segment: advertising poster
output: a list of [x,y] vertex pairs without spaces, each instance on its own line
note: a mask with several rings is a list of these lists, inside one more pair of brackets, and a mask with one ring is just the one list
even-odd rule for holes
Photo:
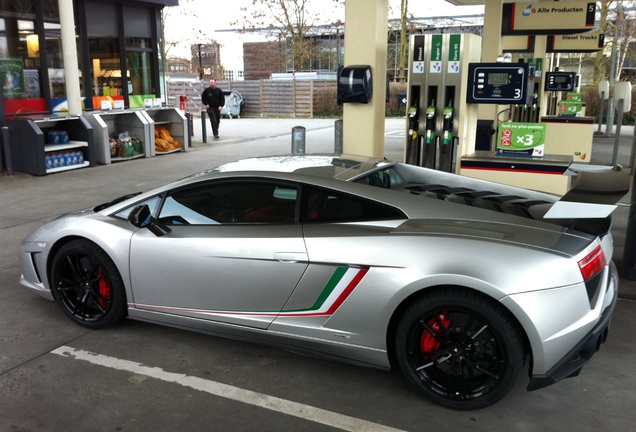
[[26,94],[24,80],[24,73],[23,60],[20,58],[6,58],[4,59],[0,59],[0,78],[2,81],[4,99],[8,100],[15,99],[26,99]]
[[522,123],[509,122],[505,123],[500,123],[497,139],[497,147],[496,154],[499,156],[517,156],[540,157],[544,157],[544,150],[546,131],[546,124],[536,123]]

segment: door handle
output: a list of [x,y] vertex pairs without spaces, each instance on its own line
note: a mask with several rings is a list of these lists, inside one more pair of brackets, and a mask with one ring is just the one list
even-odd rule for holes
[[281,262],[287,262],[291,263],[298,262],[308,262],[308,256],[306,252],[275,252],[274,255],[274,259]]

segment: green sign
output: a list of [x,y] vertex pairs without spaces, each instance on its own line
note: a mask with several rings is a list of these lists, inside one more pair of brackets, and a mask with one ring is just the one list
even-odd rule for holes
[[546,131],[546,124],[536,123],[515,123],[509,122],[499,124],[499,130],[497,138],[497,155],[543,157]]
[[432,35],[431,40],[431,50],[430,61],[431,59],[430,68],[430,73],[442,73],[442,42],[443,38],[442,35]]
[[454,34],[449,36],[449,57],[447,71],[449,73],[459,73],[460,71],[461,42],[461,35],[457,34]]
[[574,100],[563,100],[559,102],[559,106],[558,115],[576,115],[582,111],[582,102]]

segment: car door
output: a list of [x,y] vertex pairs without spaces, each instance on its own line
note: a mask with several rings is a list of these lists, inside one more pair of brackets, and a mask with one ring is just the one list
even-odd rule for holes
[[131,242],[131,280],[135,308],[261,328],[267,328],[289,298],[307,266],[307,255],[297,213],[298,192],[295,185],[262,181],[217,181],[172,192],[164,200],[157,218],[170,227],[172,232],[158,238],[146,229],[135,232]]
[[[400,210],[391,206],[366,199],[332,190],[310,186],[305,186],[303,190],[303,202],[301,217],[309,261],[309,266],[289,301],[269,329],[283,332],[287,331],[287,326],[293,326],[294,332],[319,338],[322,324],[329,319],[356,289],[374,265],[382,266],[389,260],[395,260],[394,256],[385,257],[384,241],[390,238],[390,232],[406,219],[406,215]],[[320,329],[317,334],[313,329]]]

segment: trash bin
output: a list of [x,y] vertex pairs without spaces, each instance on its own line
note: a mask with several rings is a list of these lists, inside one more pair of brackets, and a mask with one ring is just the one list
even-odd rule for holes
[[231,119],[234,117],[240,118],[241,107],[245,104],[242,96],[239,92],[235,91],[225,91],[223,92],[225,99],[225,104],[221,111],[221,115],[227,117]]
[[301,126],[296,126],[292,128],[292,154],[296,155],[300,155],[305,154],[305,146],[306,128]]

